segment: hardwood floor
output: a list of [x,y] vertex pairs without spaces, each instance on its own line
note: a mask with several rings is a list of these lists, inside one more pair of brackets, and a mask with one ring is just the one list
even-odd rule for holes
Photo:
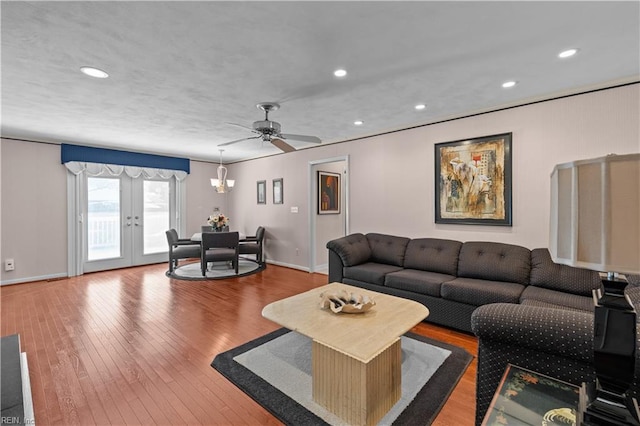
[[[261,274],[235,279],[203,282],[174,280],[165,276],[166,264],[161,264],[91,274],[62,280],[5,286],[0,288],[1,314],[1,335],[20,333],[22,350],[27,353],[36,421],[38,425],[147,424],[260,425],[277,425],[281,423],[213,369],[210,364],[215,355],[279,328],[276,324],[261,317],[261,310],[266,304],[327,283],[327,276],[270,265]],[[474,425],[476,360],[472,362],[434,423],[438,425]],[[421,322],[411,331],[465,348],[475,357],[477,353],[477,340],[472,336]]]

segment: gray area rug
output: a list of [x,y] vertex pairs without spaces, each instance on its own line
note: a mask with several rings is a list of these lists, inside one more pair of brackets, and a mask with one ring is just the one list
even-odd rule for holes
[[[253,341],[216,356],[211,365],[285,424],[294,425],[344,425],[343,421],[314,402],[311,396],[311,341],[306,337],[283,328]],[[408,332],[402,339],[402,397],[378,424],[427,425],[432,422],[471,361],[473,357],[462,349]]]
[[222,279],[249,275],[265,270],[266,264],[261,265],[255,261],[244,258],[240,258],[238,275],[235,274],[235,270],[225,262],[216,262],[210,263],[205,277],[202,276],[200,262],[182,264],[171,273],[167,270],[166,275],[172,278],[178,279],[199,281],[202,280],[209,280]]

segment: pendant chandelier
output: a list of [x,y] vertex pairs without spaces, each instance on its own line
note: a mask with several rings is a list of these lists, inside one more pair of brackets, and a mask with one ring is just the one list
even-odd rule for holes
[[230,192],[233,188],[236,180],[226,179],[227,175],[227,169],[222,163],[222,153],[224,150],[220,149],[220,164],[217,169],[217,179],[213,178],[211,180],[211,184],[215,189],[217,193],[223,193]]

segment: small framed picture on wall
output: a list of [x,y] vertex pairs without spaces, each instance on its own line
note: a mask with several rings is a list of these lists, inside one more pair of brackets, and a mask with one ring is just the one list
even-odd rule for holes
[[340,214],[340,173],[335,173],[322,171],[318,171],[318,214]]
[[273,179],[273,204],[283,204],[283,178]]
[[257,181],[257,204],[266,204],[266,180],[260,180],[262,181]]

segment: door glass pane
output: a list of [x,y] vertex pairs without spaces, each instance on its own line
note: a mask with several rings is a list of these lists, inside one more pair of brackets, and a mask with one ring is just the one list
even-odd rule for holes
[[144,225],[143,252],[145,254],[164,252],[168,251],[166,236],[165,232],[170,228],[170,212],[169,208],[170,192],[170,186],[168,181],[144,181],[144,192],[143,196],[144,202],[144,211],[143,221]]
[[90,177],[87,179],[88,197],[87,234],[88,260],[96,260],[120,257],[121,253],[120,234],[120,180],[111,178],[96,178]]

